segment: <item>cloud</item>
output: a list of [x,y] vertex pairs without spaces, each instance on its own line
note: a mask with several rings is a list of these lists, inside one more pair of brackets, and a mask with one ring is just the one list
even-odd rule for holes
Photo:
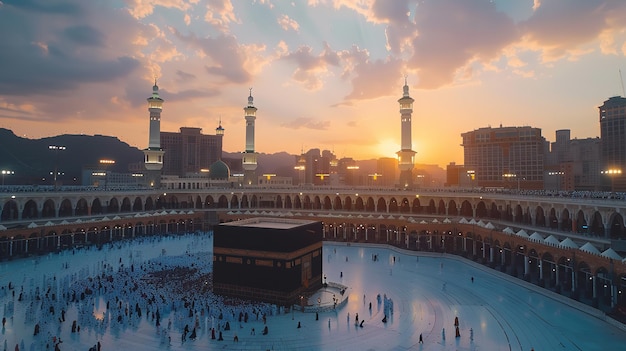
[[277,23],[279,24],[282,29],[286,31],[291,30],[298,32],[299,28],[299,26],[298,22],[292,19],[288,16],[283,14],[277,19]]
[[76,26],[71,26],[64,29],[64,35],[70,40],[80,45],[85,46],[104,46],[105,38],[104,34],[97,29],[91,26],[87,25],[78,25]]
[[372,61],[361,58],[361,61],[357,63],[354,72],[355,76],[351,79],[352,85],[352,90],[350,94],[345,97],[345,101],[356,100],[363,100],[374,99],[383,96],[387,96],[394,91],[400,91],[402,84],[401,79],[403,76],[404,63],[400,60],[390,57],[388,59]]
[[196,79],[196,75],[179,70],[176,70],[175,74],[176,74],[177,79],[181,81],[187,81],[194,80]]
[[321,89],[323,85],[322,78],[329,70],[329,66],[340,67],[341,53],[332,50],[328,44],[324,42],[324,48],[319,55],[314,55],[311,47],[307,46],[301,46],[296,51],[286,53],[280,56],[280,60],[292,62],[296,65],[296,69],[291,77],[296,81],[303,84],[306,89],[311,90],[316,90]]
[[140,19],[151,15],[156,7],[160,7],[177,9],[184,12],[190,9],[191,5],[197,3],[197,0],[188,1],[182,0],[125,0],[127,7],[128,12],[134,17]]
[[4,4],[7,8],[14,7],[25,11],[46,14],[56,14],[72,16],[80,16],[83,12],[81,6],[70,1],[60,1],[38,0],[4,0]]
[[185,35],[181,33],[176,29],[172,29],[173,34],[181,41],[208,58],[208,64],[204,67],[208,73],[226,78],[228,82],[237,83],[246,83],[250,81],[252,77],[252,72],[260,70],[265,63],[258,55],[265,50],[264,46],[247,45],[240,45],[234,36],[221,34],[214,36],[210,36],[203,38],[198,37],[194,34]]
[[293,129],[300,129],[302,128],[306,129],[321,130],[328,130],[330,127],[330,121],[326,120],[327,121],[316,121],[311,118],[307,118],[301,117],[291,121],[282,123],[281,126],[286,128]]
[[515,24],[511,18],[502,12],[498,12],[494,4],[487,0],[428,0],[421,3],[417,10],[415,18],[418,34],[412,44],[414,52],[408,63],[408,67],[419,71],[420,87],[434,89],[452,83],[457,71],[476,60],[487,62],[500,55],[503,49],[518,39],[519,35]]
[[608,53],[615,53],[619,50],[614,41],[614,36],[626,29],[626,17],[622,14],[626,13],[626,2],[619,0],[552,0],[539,3],[530,19],[519,24],[528,49],[541,51],[545,62],[553,61],[566,56],[575,56],[588,52],[584,50],[580,51],[581,46],[600,39],[600,46],[602,51]]
[[237,18],[235,14],[233,6],[230,0],[209,0],[206,7],[206,12],[204,17],[205,21],[209,23],[219,30],[224,33],[228,31],[229,25],[232,23],[240,23]]

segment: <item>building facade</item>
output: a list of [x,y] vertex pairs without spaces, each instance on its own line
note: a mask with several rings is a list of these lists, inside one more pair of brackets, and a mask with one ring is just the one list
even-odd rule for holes
[[600,153],[600,138],[570,139],[570,130],[556,130],[556,141],[551,144],[549,150],[546,154],[545,170],[544,175],[544,186],[546,190],[571,191],[575,190],[592,191],[600,190],[603,187],[601,173],[602,165]]
[[221,158],[222,152],[222,144],[223,134],[211,135],[202,134],[202,128],[181,127],[179,132],[161,132],[160,135],[161,146],[165,152],[163,166],[163,175],[176,175],[182,177],[189,176],[200,173],[204,170],[208,170],[209,166]]
[[487,127],[468,132],[462,134],[464,153],[464,164],[467,172],[474,175],[475,186],[501,188],[536,189],[544,189],[544,157],[545,139],[541,135],[541,129],[529,127],[503,127],[495,128]]
[[599,115],[601,147],[601,153],[602,167],[601,172],[605,186],[604,190],[626,191],[626,179],[625,175],[626,171],[626,98],[618,96],[608,98],[599,108]]

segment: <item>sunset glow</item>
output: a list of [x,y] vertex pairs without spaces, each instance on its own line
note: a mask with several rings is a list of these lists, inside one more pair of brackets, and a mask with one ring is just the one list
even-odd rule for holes
[[612,96],[623,95],[620,69],[626,69],[626,2],[618,0],[571,1],[447,0],[350,1],[336,0],[285,1],[271,0],[243,1],[140,0],[114,1],[53,0],[1,0],[0,9],[0,59],[0,126],[30,139],[67,133],[113,135],[138,148],[148,147],[148,114],[146,100],[156,77],[164,103],[160,130],[177,132],[180,127],[201,127],[204,134],[214,134],[220,118],[225,131],[223,151],[240,152],[245,148],[245,121],[242,113],[251,87],[257,109],[256,150],[262,153],[285,151],[294,154],[312,148],[334,150],[337,156],[359,159],[394,157],[400,143],[400,120],[398,102],[406,76],[414,101],[412,123],[415,163],[435,164],[463,163],[461,133],[488,126],[530,126],[542,129],[542,135],[553,142],[556,129],[571,129],[573,139],[599,136],[597,105]]

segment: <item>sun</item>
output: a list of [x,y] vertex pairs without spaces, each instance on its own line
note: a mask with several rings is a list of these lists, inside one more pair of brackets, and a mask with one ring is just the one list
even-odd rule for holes
[[395,141],[391,139],[387,139],[381,140],[378,144],[374,146],[374,151],[377,156],[382,157],[386,157],[397,158],[396,152],[400,150],[400,145]]

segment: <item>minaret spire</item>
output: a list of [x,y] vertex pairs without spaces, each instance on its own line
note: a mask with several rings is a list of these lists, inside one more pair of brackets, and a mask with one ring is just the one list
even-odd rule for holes
[[162,110],[164,101],[159,95],[159,88],[157,84],[157,78],[155,75],[154,84],[151,97],[147,98],[149,114],[149,141],[148,148],[144,149],[144,164],[146,171],[145,182],[152,187],[156,187],[160,186],[160,173],[163,166],[163,158],[164,152],[160,145],[160,123]]
[[403,97],[398,100],[400,106],[401,122],[401,150],[396,153],[398,157],[398,164],[400,172],[399,184],[403,187],[411,187],[413,184],[412,170],[414,165],[414,156],[416,152],[412,150],[411,129],[412,129],[411,120],[413,109],[413,105],[414,99],[409,96],[409,88],[407,80],[407,76],[405,76],[403,91]]
[[218,127],[216,129],[216,135],[221,136],[223,136],[225,131],[221,124],[221,114],[219,118]]
[[249,92],[248,103],[246,107],[244,107],[246,124],[246,141],[244,154],[242,160],[242,165],[244,172],[244,181],[245,185],[250,185],[257,184],[258,180],[256,175],[257,161],[257,154],[255,151],[255,124],[257,107],[254,107],[252,92],[252,88],[249,88]]

